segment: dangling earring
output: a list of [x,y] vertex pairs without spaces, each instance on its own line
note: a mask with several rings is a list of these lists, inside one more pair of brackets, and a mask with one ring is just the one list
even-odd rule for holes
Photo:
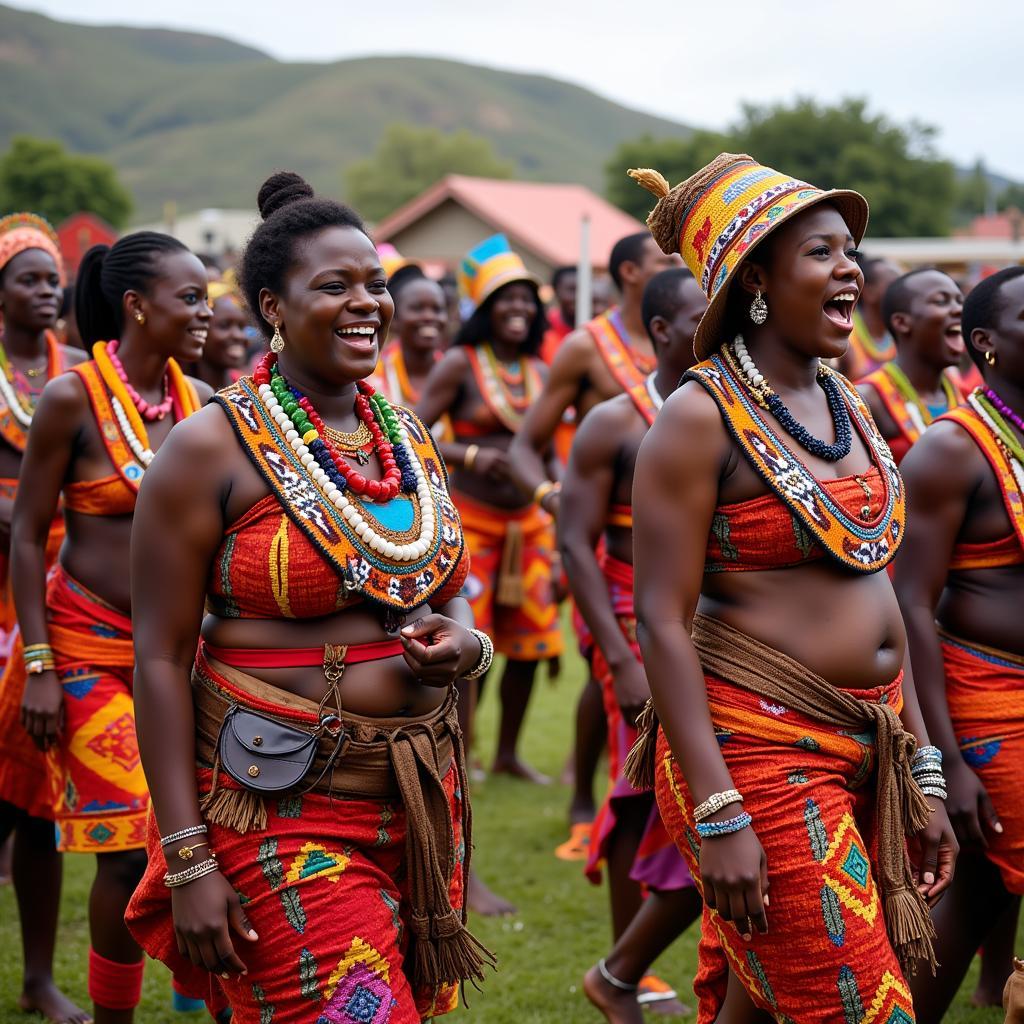
[[145,315],[140,311],[136,311],[134,315],[135,320],[141,325],[144,325],[146,321]]
[[280,324],[275,324],[274,333],[270,342],[270,348],[273,353],[280,354],[283,350],[285,346],[285,341],[280,331]]
[[989,350],[984,353],[984,358],[987,364],[992,367],[996,366],[997,359],[996,354],[993,350]]
[[768,309],[766,301],[762,296],[761,291],[758,289],[755,297],[750,306],[750,318],[754,324],[761,325],[765,323],[768,315]]

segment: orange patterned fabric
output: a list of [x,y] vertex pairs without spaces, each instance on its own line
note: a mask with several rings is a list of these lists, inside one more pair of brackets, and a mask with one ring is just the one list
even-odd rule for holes
[[621,311],[617,308],[613,308],[590,321],[586,326],[604,363],[624,393],[635,385],[643,385],[647,376],[655,369],[656,363],[653,354],[639,353],[632,345],[621,318]]
[[[872,735],[853,735],[762,699],[750,691],[713,676],[705,676],[708,702],[720,747],[735,786],[740,790],[767,858],[771,905],[768,911],[769,932],[745,943],[731,924],[722,924],[717,914],[705,908],[695,989],[699,1002],[698,1024],[713,1024],[725,998],[729,968],[736,974],[756,1005],[778,1021],[805,1024],[834,1024],[838,1021],[879,1024],[909,1024],[915,1020],[909,991],[886,931],[879,891],[874,878],[874,751]],[[694,802],[663,733],[659,729],[654,790],[665,824],[688,862],[698,887],[700,846],[693,815]],[[885,701],[900,709],[902,673],[890,686],[855,692],[862,700]]]
[[[548,514],[534,504],[515,511],[500,509],[453,491],[453,497],[460,514],[467,548],[471,556],[471,566],[462,593],[472,606],[477,627],[492,636],[497,652],[519,660],[539,660],[554,657],[562,652],[563,643],[553,589],[552,564],[555,548],[554,522]],[[505,604],[501,594],[503,577],[509,577],[520,594]]]
[[[0,395],[0,438],[16,451],[24,452],[28,437],[28,430],[20,424],[4,398]],[[53,379],[64,371],[64,355],[56,335],[53,331],[45,331],[47,354],[47,371],[43,383]],[[0,372],[9,371],[8,360],[3,358],[4,367],[0,368]],[[14,381],[9,377],[13,389]]]
[[1020,798],[1020,766],[1024,758],[1024,657],[997,650],[940,632],[944,665],[948,708],[963,759],[978,776],[985,787],[1003,827],[1003,833],[987,832],[986,856],[998,867],[1004,884],[1011,893],[1024,895],[1024,806]]
[[959,543],[954,546],[949,567],[949,571],[958,571],[1013,566],[1024,564],[1024,548],[1015,532],[994,541],[977,543]]
[[[803,526],[799,518],[773,493],[750,500],[718,506],[715,510],[705,558],[705,572],[751,571],[787,568],[826,557],[826,551]],[[833,501],[855,515],[866,501],[873,517],[881,511],[884,496],[879,471],[874,467],[860,478],[849,476],[819,483]],[[870,490],[872,498],[868,499],[864,484]]]
[[99,853],[143,848],[149,797],[138,749],[132,693],[134,658],[130,618],[100,599],[58,567],[50,578],[47,590],[48,631],[64,696],[64,726],[59,744],[49,751],[49,766],[59,791],[56,815],[59,848],[66,851]]
[[114,516],[131,515],[134,511],[137,495],[137,491],[119,474],[112,474],[102,478],[91,480],[76,481],[65,484],[62,492],[66,509],[81,514],[100,516]]
[[849,379],[857,381],[873,373],[895,357],[896,351],[895,343],[888,332],[880,344],[876,342],[868,329],[860,310],[855,310],[853,314],[854,326],[850,336],[849,347],[845,357]]

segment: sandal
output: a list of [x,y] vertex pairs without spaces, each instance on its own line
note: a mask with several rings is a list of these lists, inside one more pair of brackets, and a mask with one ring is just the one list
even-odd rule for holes
[[570,826],[570,838],[556,847],[555,856],[559,859],[565,861],[579,861],[586,860],[589,853],[590,837],[592,822],[578,822]]

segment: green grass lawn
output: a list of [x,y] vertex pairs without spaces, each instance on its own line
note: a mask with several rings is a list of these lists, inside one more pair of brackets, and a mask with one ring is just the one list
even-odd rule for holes
[[[577,865],[560,862],[551,853],[564,836],[568,790],[561,785],[539,788],[503,778],[489,778],[473,794],[476,825],[476,864],[484,878],[519,907],[519,915],[507,920],[473,920],[474,931],[500,958],[499,972],[489,977],[483,992],[470,996],[470,1012],[488,1024],[530,1024],[534,1022],[592,1022],[600,1020],[580,992],[580,976],[609,946],[606,892],[587,883]],[[575,700],[583,676],[580,662],[567,655],[562,678],[554,686],[539,680],[525,733],[524,754],[533,765],[556,778],[561,771],[570,740]],[[88,945],[86,897],[94,865],[90,857],[68,856],[56,971],[59,980],[76,999],[86,1000],[85,968]],[[3,887],[0,900],[0,1024],[18,1024],[28,1019],[16,1009],[21,967],[16,911],[10,887]],[[207,1017],[171,1012],[169,977],[161,964],[148,963],[143,1000],[137,1020],[141,1024],[198,1024]],[[661,960],[656,969],[688,999],[696,962],[696,936],[692,929]],[[972,1010],[967,1002],[976,974],[975,966],[947,1020],[956,1024],[999,1024],[1002,1012]],[[477,754],[488,764],[495,730],[494,691],[488,693],[481,708]]]

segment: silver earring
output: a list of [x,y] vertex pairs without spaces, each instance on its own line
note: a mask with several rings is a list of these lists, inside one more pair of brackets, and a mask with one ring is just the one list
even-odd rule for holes
[[757,325],[761,325],[765,323],[768,315],[768,309],[766,301],[762,296],[761,291],[758,289],[755,297],[750,306],[750,318],[753,323]]
[[280,324],[275,324],[274,333],[270,342],[270,348],[273,353],[280,354],[283,350],[285,346],[285,341],[280,331]]

